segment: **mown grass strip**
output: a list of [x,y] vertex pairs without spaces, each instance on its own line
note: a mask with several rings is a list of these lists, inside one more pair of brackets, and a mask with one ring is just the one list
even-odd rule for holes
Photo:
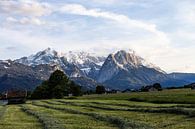
[[64,125],[65,128],[72,129],[119,129],[118,127],[105,121],[100,121],[90,117],[90,116],[78,114],[74,114],[64,111],[51,109],[43,107],[39,107],[34,105],[30,105],[29,103],[28,108],[29,108],[33,110],[41,113],[48,114],[52,117],[60,121],[60,123]]
[[[62,100],[57,100],[57,102],[58,102],[69,105],[76,106],[84,106],[85,107],[87,105],[94,105],[92,104],[99,105],[103,106],[101,105],[106,106],[117,106],[129,108],[167,108],[167,106],[145,106],[135,105],[121,104],[106,103],[97,102],[93,102],[85,104],[80,104],[73,102],[66,102]],[[49,104],[55,104],[49,101],[42,101],[45,102]],[[178,107],[176,106],[168,106],[171,107]],[[58,104],[56,105],[61,105],[59,104]],[[191,108],[190,105],[189,108]],[[185,107],[184,105],[183,107]]]
[[42,122],[44,129],[64,129],[66,128],[61,125],[60,124],[58,121],[45,114],[38,112],[36,112],[24,106],[21,106],[21,108],[22,110],[30,115],[32,115],[38,119],[41,124]]
[[[164,106],[165,105],[159,106],[149,106],[141,105],[137,105],[133,104],[135,105],[124,104],[110,103],[94,102],[85,103],[81,104],[73,102],[68,102],[61,100],[55,100],[54,102],[56,101],[57,102],[68,105],[77,106],[83,106],[85,107],[87,105],[94,105],[109,106],[116,106],[120,108],[123,107],[123,109],[132,108],[142,108],[140,109],[145,108],[154,108],[158,109],[159,107],[159,109],[166,108],[195,108],[195,105],[191,104],[187,105],[178,105]],[[44,102],[52,104],[54,104],[53,102],[49,101],[42,101]],[[60,104],[54,103],[57,105],[62,105]]]
[[[178,99],[176,98],[181,97],[179,96],[177,97],[171,96],[168,100],[167,97],[165,97],[161,99],[155,99],[159,97],[157,96],[151,96],[151,98],[148,96],[143,97],[145,96],[143,96],[139,98],[139,96],[133,97],[129,99],[129,101],[140,102],[145,102],[157,104],[195,104],[194,98],[188,98],[186,95],[181,96],[183,97],[182,99]],[[189,99],[189,102],[188,100]]]
[[[104,110],[119,111],[129,111],[138,112],[157,113],[166,113],[180,115],[186,115],[190,117],[195,117],[195,110],[187,110],[183,108],[179,107],[167,107],[159,108],[161,107],[155,108],[157,107],[149,107],[143,108],[142,106],[142,108],[135,106],[136,107],[132,106],[131,108],[118,108],[106,107],[101,105],[101,106],[88,105],[80,104],[76,104],[71,102],[67,102],[61,101],[59,100],[58,102],[69,105],[76,106],[88,107],[98,109]],[[52,104],[52,102],[43,101],[49,104]]]
[[95,113],[93,113],[83,112],[71,109],[63,107],[64,108],[58,107],[42,104],[32,103],[33,105],[43,107],[50,109],[52,109],[64,111],[74,114],[78,114],[85,115],[89,116],[101,121],[105,121],[109,123],[117,126],[121,129],[151,129],[153,128],[149,126],[144,124],[137,123],[134,121],[127,121],[121,118],[109,116],[107,115],[102,115]]
[[[95,102],[90,102],[93,104],[103,105],[116,106],[120,106],[132,108],[169,108],[167,107],[172,108],[181,108],[179,107],[184,108],[195,108],[195,104],[189,104],[183,105],[185,104],[179,104],[172,106],[163,106],[165,105],[159,106],[151,106],[137,105],[122,104],[113,103],[109,103]],[[62,102],[64,101],[60,101],[58,102]]]
[[0,107],[0,120],[1,120],[5,113],[7,108],[5,107],[7,106],[4,106]]
[[17,105],[7,105],[6,107],[6,111],[3,116],[1,120],[0,121],[0,129],[42,129],[42,124],[33,116],[29,115],[21,110],[21,107]]
[[158,109],[140,108],[133,108],[129,109],[131,108],[125,109],[115,108],[98,106],[88,105],[90,106],[86,105],[84,106],[87,107],[99,109],[106,110],[121,111],[131,111],[135,112],[154,113],[166,113],[180,115],[186,115],[190,117],[195,117],[195,111],[191,110],[186,110],[183,108],[166,108]]

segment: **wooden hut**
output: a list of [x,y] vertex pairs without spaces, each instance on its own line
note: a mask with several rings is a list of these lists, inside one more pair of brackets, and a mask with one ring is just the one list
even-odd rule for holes
[[6,99],[8,100],[8,104],[18,104],[25,103],[26,102],[27,92],[26,90],[10,90],[6,92],[5,95]]

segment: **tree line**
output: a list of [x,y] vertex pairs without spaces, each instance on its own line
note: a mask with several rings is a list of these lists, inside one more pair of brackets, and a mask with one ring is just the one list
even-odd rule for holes
[[[52,73],[48,80],[44,81],[43,81],[41,85],[37,87],[36,88],[32,93],[30,98],[33,99],[50,99],[54,98],[59,99],[64,98],[64,96],[81,96],[83,93],[80,86],[73,81],[68,78],[64,73],[63,71],[57,70],[56,71]],[[99,94],[103,94],[106,91],[104,86],[100,85],[96,87],[96,89],[95,93]]]
[[[86,92],[82,92],[81,88],[82,87],[75,83],[66,76],[63,71],[57,70],[51,74],[51,75],[48,80],[45,81],[33,91],[30,98],[33,99],[50,99],[54,98],[59,99],[64,98],[64,96],[80,96]],[[97,85],[96,88],[95,92],[93,91],[89,92],[88,90],[86,94],[92,94],[96,93],[97,94],[102,94],[106,93],[106,90],[104,86],[102,85]],[[155,83],[155,84],[142,87],[140,90],[141,91],[149,91],[150,88],[153,88],[159,90],[159,91],[163,89],[159,83]]]

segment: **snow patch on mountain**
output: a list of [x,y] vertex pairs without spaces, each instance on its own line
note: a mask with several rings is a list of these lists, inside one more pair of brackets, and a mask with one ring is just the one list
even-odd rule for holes
[[8,65],[11,65],[11,60],[0,60],[0,64],[1,63]]
[[84,68],[85,66],[86,65],[90,63],[93,63],[97,65],[102,65],[105,60],[105,57],[101,57],[94,55],[96,54],[84,52],[83,51],[81,52],[76,52],[70,51],[68,52],[63,55],[62,56],[66,58],[69,63],[74,63],[72,64],[80,65],[82,68],[82,64]]
[[6,69],[10,68],[4,65],[4,68]]
[[81,68],[81,71],[85,72],[87,74],[90,72],[91,68]]

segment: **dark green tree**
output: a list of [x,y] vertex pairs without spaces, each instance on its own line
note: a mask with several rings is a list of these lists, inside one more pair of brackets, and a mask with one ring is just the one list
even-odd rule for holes
[[36,99],[45,99],[49,98],[49,94],[48,81],[44,81],[40,86],[36,87],[36,88],[33,93],[32,92],[31,98]]
[[104,94],[105,92],[105,87],[101,85],[98,85],[96,88],[96,93],[99,94]]
[[153,87],[157,89],[159,91],[163,90],[162,89],[162,87],[160,83],[156,83],[152,85],[154,86]]
[[64,90],[62,86],[59,85],[55,86],[52,90],[52,98],[56,98],[59,99],[64,97]]
[[64,97],[71,93],[75,96],[77,96],[81,95],[81,90],[80,86],[76,85],[73,81],[70,81],[68,77],[64,74],[65,73],[59,70],[56,70],[56,71],[52,73],[49,79],[50,80],[45,81],[39,86],[33,92],[31,97],[34,99],[48,99],[55,98],[59,99]]
[[[59,96],[65,96],[69,94],[70,88],[69,81],[68,77],[64,74],[65,73],[59,70],[56,70],[56,71],[52,73],[48,81],[48,86],[50,94],[49,93],[49,98],[59,98]],[[58,93],[55,93],[56,92]]]
[[52,73],[48,81],[48,85],[51,87],[58,85],[62,85],[70,83],[69,82],[69,78],[64,74],[65,73],[59,70],[56,70],[56,71]]
[[72,95],[74,96],[78,96],[82,95],[81,87],[76,84],[72,81],[71,80],[70,86]]

